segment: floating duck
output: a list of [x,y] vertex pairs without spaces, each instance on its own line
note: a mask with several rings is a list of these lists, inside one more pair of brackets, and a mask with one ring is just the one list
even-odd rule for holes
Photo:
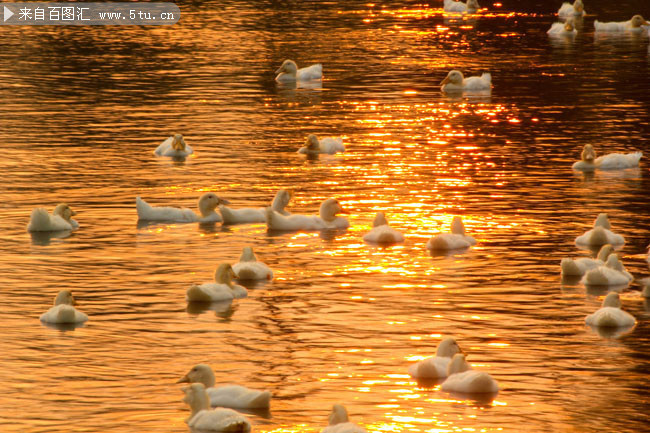
[[232,279],[235,275],[230,264],[224,263],[219,265],[215,273],[215,283],[206,283],[199,285],[193,285],[187,290],[186,299],[190,302],[214,302],[225,301],[234,299],[247,297],[247,290],[243,287],[233,283]]
[[210,409],[210,400],[203,383],[194,383],[189,386],[182,389],[186,393],[183,401],[189,405],[191,409],[191,415],[185,420],[189,427],[202,431],[237,432],[246,433],[251,431],[251,425],[248,419],[234,410],[225,408],[220,408]]
[[176,134],[169,137],[164,141],[154,150],[154,154],[158,156],[179,157],[185,157],[193,153],[193,149],[188,145],[186,143],[182,135],[180,134]]
[[492,86],[491,81],[491,73],[484,73],[479,77],[477,76],[466,78],[465,79],[461,71],[453,70],[448,73],[446,78],[440,83],[442,92],[469,91],[481,91],[490,90]]
[[166,207],[153,207],[139,197],[136,197],[136,207],[139,220],[144,221],[159,221],[185,223],[189,223],[198,222],[203,223],[218,222],[223,221],[221,217],[215,210],[218,205],[223,204],[230,204],[227,200],[220,198],[213,192],[204,193],[199,199],[198,204],[200,215],[191,210],[186,208]]
[[401,233],[389,226],[387,221],[383,212],[378,212],[373,222],[373,229],[362,237],[364,241],[379,244],[390,244],[402,242],[404,241],[404,237]]
[[37,208],[33,210],[30,219],[27,230],[31,232],[45,232],[71,230],[76,230],[79,226],[78,222],[72,219],[71,217],[77,214],[65,203],[60,203],[54,208],[52,215],[49,214],[45,208]]
[[593,171],[597,169],[606,170],[624,169],[638,167],[643,152],[634,152],[626,154],[612,153],[596,158],[596,154],[591,144],[586,144],[581,154],[581,161],[574,163],[572,167],[574,170],[585,171]]
[[282,64],[276,71],[276,81],[281,82],[303,81],[316,80],[322,79],[322,64],[315,64],[304,68],[298,69],[296,63],[291,60],[285,60]]

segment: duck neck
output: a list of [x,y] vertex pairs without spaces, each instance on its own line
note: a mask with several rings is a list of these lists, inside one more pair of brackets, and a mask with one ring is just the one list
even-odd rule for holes
[[240,257],[240,262],[255,262],[257,261],[254,253],[251,247],[245,247]]

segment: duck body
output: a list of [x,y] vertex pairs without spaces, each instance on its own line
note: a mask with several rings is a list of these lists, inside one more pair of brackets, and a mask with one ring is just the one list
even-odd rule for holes
[[601,308],[595,312],[587,316],[585,320],[586,324],[596,327],[601,327],[612,328],[633,326],[636,322],[634,317],[621,309],[621,304],[619,295],[616,293],[609,293],[604,300]]
[[291,60],[285,60],[278,70],[276,70],[276,81],[281,82],[309,81],[322,79],[322,64],[314,64],[310,66],[298,69],[296,63]]
[[54,306],[40,316],[40,320],[47,323],[60,324],[82,323],[88,320],[88,316],[74,308],[75,301],[70,291],[64,290],[58,293],[54,301]]
[[472,237],[465,234],[464,226],[461,217],[457,216],[453,218],[451,227],[453,232],[449,233],[441,233],[431,238],[427,243],[427,248],[433,250],[454,250],[467,248],[476,244],[476,240]]
[[177,157],[186,157],[193,153],[193,149],[188,145],[186,144],[184,139],[181,134],[176,134],[169,137],[160,144],[154,151],[154,155],[158,156]]
[[215,282],[192,286],[187,290],[186,297],[187,301],[192,302],[214,302],[225,301],[234,299],[247,297],[247,290],[243,287],[232,283],[232,278],[235,276],[231,265],[225,263],[219,265],[215,273]]
[[622,22],[600,22],[597,20],[594,21],[594,27],[597,32],[610,32],[614,33],[623,32],[639,32],[643,31],[644,27],[650,25],[641,15],[634,15],[630,20]]
[[239,280],[255,280],[266,279],[270,280],[273,279],[273,271],[265,264],[258,261],[251,247],[245,247],[240,257],[240,261],[236,263],[232,266],[234,272]]
[[250,421],[245,417],[232,409],[222,408],[210,409],[210,402],[205,387],[202,383],[193,383],[182,390],[185,392],[184,402],[190,405],[192,411],[190,416],[186,420],[189,427],[203,431],[235,432],[242,433],[250,432],[251,428]]
[[601,227],[596,227],[575,238],[575,243],[579,245],[592,246],[600,246],[606,244],[617,245],[621,245],[625,243],[624,237],[615,233],[608,229]]
[[404,236],[398,231],[389,226],[383,212],[378,212],[373,223],[373,229],[363,236],[363,240],[367,242],[379,244],[390,244],[404,242]]
[[441,83],[441,90],[444,92],[473,91],[481,91],[490,90],[492,86],[491,81],[491,73],[483,73],[480,77],[476,76],[472,77],[464,78],[462,72],[455,70],[451,70],[446,77]]
[[213,193],[204,193],[201,197],[198,204],[201,214],[197,215],[193,210],[186,208],[179,208],[166,206],[160,207],[156,207],[152,206],[139,197],[136,197],[136,207],[138,219],[142,221],[158,221],[184,223],[195,223],[193,222],[205,223],[222,222],[221,216],[215,212],[215,208],[222,203],[228,203],[227,201],[218,197]]
[[577,29],[575,29],[571,23],[562,23],[558,22],[552,24],[551,28],[546,33],[553,36],[573,36],[577,34]]
[[460,1],[448,0],[444,0],[443,7],[444,12],[469,13],[476,13],[479,8],[479,6],[476,0],[469,0],[465,3]]
[[326,200],[321,204],[319,216],[291,215],[285,216],[273,211],[271,208],[267,208],[267,226],[268,230],[290,231],[299,231],[297,230],[311,231],[345,229],[349,228],[349,223],[347,219],[343,217],[337,217],[336,213],[342,212],[342,208],[336,199],[331,198]]
[[253,390],[243,386],[237,385],[227,385],[215,387],[215,378],[213,370],[207,364],[197,364],[183,377],[176,383],[199,383],[203,384],[208,395],[211,406],[245,409],[256,409],[269,408],[271,395],[269,391],[261,391]]
[[442,384],[442,391],[472,394],[497,393],[499,389],[497,382],[487,373],[473,370],[465,360],[465,355],[461,353],[457,353],[453,357],[448,367],[448,377]]
[[574,17],[581,17],[585,15],[584,5],[581,0],[576,0],[573,4],[566,2],[563,3],[558,11],[558,17],[564,19]]
[[313,134],[309,134],[306,145],[298,150],[298,153],[303,154],[334,154],[338,152],[345,152],[345,148],[340,137],[327,137],[319,139]]
[[31,232],[44,232],[72,230],[76,230],[79,226],[78,222],[71,218],[76,213],[71,210],[67,204],[58,204],[51,216],[45,208],[36,208],[32,211],[27,230]]
[[616,254],[611,254],[603,265],[601,265],[587,271],[586,272],[580,282],[585,285],[596,286],[613,286],[626,285],[633,280],[633,276],[626,270]]
[[[219,205],[219,208],[224,224],[258,223],[266,222],[266,208],[261,208],[257,209],[251,208],[234,209],[223,205]],[[277,192],[271,206],[273,210],[284,215],[291,215],[285,209],[291,199],[292,191],[283,189]]]
[[596,157],[596,153],[591,144],[586,144],[581,154],[581,160],[573,164],[572,167],[574,170],[590,172],[597,169],[606,170],[612,170],[632,168],[638,167],[642,152],[633,152],[626,154],[614,153],[605,155],[600,157]]

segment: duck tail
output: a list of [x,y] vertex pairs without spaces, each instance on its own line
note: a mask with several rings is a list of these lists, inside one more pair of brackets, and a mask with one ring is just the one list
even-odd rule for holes
[[491,84],[492,82],[492,80],[491,73],[487,72],[482,74],[481,78]]
[[35,208],[32,212],[29,224],[28,225],[28,231],[46,231],[50,229],[50,216],[45,208]]

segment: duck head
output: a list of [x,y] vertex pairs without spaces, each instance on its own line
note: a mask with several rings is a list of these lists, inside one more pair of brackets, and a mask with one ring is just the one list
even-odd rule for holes
[[608,244],[606,244],[601,247],[596,259],[606,262],[607,259],[615,250],[612,245]]
[[55,208],[53,212],[54,215],[58,215],[67,221],[70,221],[71,217],[77,214],[73,211],[68,205],[64,203],[59,203]]
[[248,246],[244,247],[241,255],[239,261],[242,262],[253,262],[257,261],[254,253],[252,247]]
[[326,199],[321,205],[319,212],[320,217],[325,221],[330,222],[336,219],[336,213],[346,213],[342,208],[338,200],[333,198]]
[[388,225],[388,223],[383,212],[378,212],[373,222],[373,227],[376,227],[384,225]]
[[464,225],[460,216],[455,216],[452,221],[451,226],[451,233],[460,235],[465,236],[465,230]]
[[276,194],[273,200],[272,205],[273,210],[277,212],[281,212],[287,206],[293,195],[293,189],[280,189]]
[[462,72],[455,70],[453,70],[449,72],[447,76],[440,84],[441,87],[446,85],[447,84],[451,84],[459,86],[462,86],[464,78]]
[[436,353],[436,357],[446,357],[451,358],[457,354],[463,352],[453,337],[445,337],[439,344]]
[[453,357],[451,361],[448,366],[447,370],[448,376],[451,376],[452,374],[459,373],[470,370],[471,369],[470,365],[466,362],[466,355],[461,353],[456,353]]
[[298,69],[296,64],[294,61],[287,59],[282,64],[275,72],[277,74],[283,73],[294,76],[295,77]]
[[191,412],[190,416],[185,420],[188,422],[199,412],[202,410],[206,410],[210,408],[210,400],[204,385],[201,383],[193,383],[186,387],[182,388],[185,394],[183,401],[190,406]]
[[642,26],[650,25],[641,15],[634,15],[630,21],[631,23],[632,28],[639,28]]
[[198,202],[198,207],[203,217],[208,216],[213,213],[218,205],[223,204],[230,204],[229,201],[218,197],[215,193],[211,192],[207,192],[201,196]]
[[184,140],[183,136],[180,134],[175,134],[173,138],[172,144],[172,148],[177,151],[185,151],[186,149],[186,143]]
[[621,308],[622,305],[620,299],[619,294],[614,292],[612,292],[607,295],[603,301],[602,306],[603,307],[608,307]]
[[54,306],[63,304],[68,305],[76,305],[76,301],[73,296],[69,290],[61,290],[57,295],[55,298],[54,302]]
[[593,163],[596,157],[596,155],[592,145],[590,144],[586,144],[583,149],[581,156],[582,161],[589,163]]
[[215,384],[215,377],[213,371],[209,365],[203,364],[198,364],[191,369],[187,374],[177,381],[177,383],[201,383],[207,388],[213,387]]
[[343,423],[349,422],[348,414],[346,409],[343,405],[339,404],[334,404],[328,419],[330,425],[335,425]]
[[307,139],[306,141],[306,145],[307,151],[312,152],[320,152],[320,143],[318,139],[314,134],[310,134]]
[[584,5],[582,1],[583,0],[575,0],[575,1],[573,4],[574,11],[577,13],[583,13],[584,11]]
[[225,284],[232,287],[232,279],[236,276],[230,264],[226,263],[220,264],[215,272],[215,281],[220,284]]
[[596,219],[594,223],[594,228],[599,227],[601,227],[605,229],[611,229],[611,225],[608,218],[608,214],[606,213],[600,213]]

